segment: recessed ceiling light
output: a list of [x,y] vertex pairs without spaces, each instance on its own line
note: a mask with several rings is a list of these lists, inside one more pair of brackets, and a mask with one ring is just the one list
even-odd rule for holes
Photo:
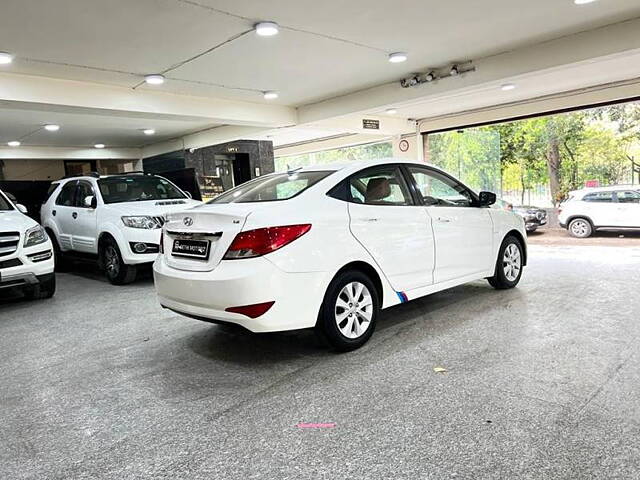
[[596,0],[574,0],[574,3],[577,5],[583,5],[595,2]]
[[19,141],[9,141],[7,144],[8,146],[13,147],[17,147],[21,145],[21,142]]
[[94,145],[94,148],[98,149],[102,149],[105,148],[105,145],[101,143],[98,143]]
[[277,99],[278,97],[278,93],[274,91],[265,91],[263,94],[264,99],[270,100]]
[[257,34],[261,36],[273,36],[279,34],[279,28],[277,23],[273,22],[259,22],[254,27]]
[[501,90],[506,91],[514,90],[516,87],[516,85],[512,83],[506,83],[501,86]]
[[147,84],[154,85],[160,85],[164,83],[165,79],[164,75],[158,74],[153,74],[145,76],[145,81]]
[[395,52],[390,54],[388,58],[389,62],[394,63],[400,63],[404,62],[408,59],[408,55],[406,53],[402,52]]
[[143,132],[146,135],[154,135],[156,133],[155,129],[154,129],[148,128],[150,129],[144,129]]
[[386,113],[390,115],[395,115],[397,112],[398,111],[394,108],[390,108],[386,110]]
[[55,124],[46,124],[44,127],[47,131],[54,132],[59,130],[60,128],[60,126]]
[[6,52],[0,52],[0,64],[8,64],[12,63],[13,59],[13,55],[10,54]]

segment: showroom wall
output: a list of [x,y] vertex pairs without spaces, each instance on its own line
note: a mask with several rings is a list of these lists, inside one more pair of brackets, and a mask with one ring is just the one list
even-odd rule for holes
[[0,161],[0,165],[2,168],[2,174],[0,178],[4,177],[4,180],[55,180],[63,177],[65,173],[63,160],[34,159],[5,159]]

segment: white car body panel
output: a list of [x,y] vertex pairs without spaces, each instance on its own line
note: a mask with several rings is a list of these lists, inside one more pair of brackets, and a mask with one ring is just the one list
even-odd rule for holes
[[[31,284],[37,282],[37,277],[52,274],[54,270],[54,261],[51,241],[48,239],[42,243],[24,248],[26,231],[39,225],[38,223],[18,210],[14,204],[0,191],[0,195],[12,206],[12,210],[0,211],[0,286],[19,281]],[[33,255],[48,252],[52,253],[45,260],[33,261]],[[17,232],[19,237],[18,241],[9,241],[8,232]],[[20,261],[20,265],[4,267],[16,261]]]
[[[636,192],[640,196],[640,187],[636,185],[620,185],[607,187],[587,188],[570,192],[570,200],[561,204],[558,219],[561,225],[565,227],[575,218],[587,218],[595,229],[633,229],[640,228],[640,203],[618,203],[617,198],[617,192]],[[596,202],[583,200],[586,196],[611,191],[614,202]]]
[[[355,263],[364,264],[377,272],[382,292],[382,309],[457,285],[493,275],[500,246],[507,233],[515,231],[525,243],[526,235],[523,218],[509,211],[477,207],[380,206],[347,202],[328,196],[327,192],[344,179],[367,167],[389,163],[398,164],[414,162],[388,160],[348,164],[344,167],[320,166],[309,170],[337,170],[294,198],[281,201],[246,203],[207,204],[187,211],[170,214],[164,228],[163,252],[154,262],[154,276],[160,304],[177,312],[204,319],[235,323],[255,332],[290,330],[315,326],[326,289],[337,273],[346,266]],[[221,259],[237,233],[266,227],[311,224],[309,231],[284,247],[260,257],[243,259]],[[177,258],[170,254],[175,236],[168,232],[198,232],[221,233],[219,237],[212,240],[211,257],[206,261]],[[225,312],[226,307],[258,304],[275,300],[274,306],[260,317],[252,319],[240,314]],[[432,226],[438,216],[450,219],[441,226]]]
[[[169,213],[199,205],[201,202],[187,198],[181,199],[181,204],[176,204],[172,201],[154,200],[105,204],[97,184],[98,178],[88,176],[64,179],[57,182],[58,186],[41,209],[42,223],[57,239],[62,251],[98,254],[99,238],[104,234],[108,234],[114,238],[117,243],[124,262],[131,265],[153,262],[158,253],[134,253],[130,247],[129,242],[144,242],[158,245],[160,240],[160,229],[144,229],[125,226],[122,220],[122,216],[139,216],[162,217]],[[96,208],[56,205],[56,199],[64,185],[79,180],[90,182],[98,202]]]

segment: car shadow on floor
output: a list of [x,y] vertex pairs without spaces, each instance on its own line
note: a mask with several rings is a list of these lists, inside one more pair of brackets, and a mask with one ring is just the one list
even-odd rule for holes
[[[335,352],[311,329],[285,332],[256,334],[237,326],[227,325],[211,325],[183,340],[197,354],[210,360],[229,362],[236,364],[255,366],[257,361],[264,366],[288,361],[298,357],[311,356],[320,358],[334,356]],[[457,287],[392,307],[381,312],[373,337],[365,347],[368,351],[384,343],[385,332],[413,325],[418,322],[425,322],[425,328],[420,337],[441,333],[464,322],[469,321],[468,317],[457,316],[453,319],[447,318],[446,323],[442,323],[443,317],[439,311],[449,312],[453,308],[473,308],[479,304],[494,304],[486,300],[501,294],[488,285],[478,282]],[[411,342],[420,341],[417,337]]]
[[[69,261],[63,272],[75,276],[104,283],[109,283],[103,271],[98,267],[97,262],[86,260],[74,260]],[[153,284],[153,275],[151,265],[144,264],[138,267],[136,278],[133,283],[138,284]]]

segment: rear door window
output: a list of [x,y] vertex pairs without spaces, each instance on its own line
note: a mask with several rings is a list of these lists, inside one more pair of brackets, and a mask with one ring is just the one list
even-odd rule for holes
[[388,167],[367,169],[351,177],[349,183],[350,187],[351,201],[355,203],[361,203],[371,205],[414,205],[406,184],[399,169],[393,165]]
[[608,203],[613,203],[613,192],[608,191],[606,192],[596,192],[588,194],[583,197],[583,201],[587,202]]

